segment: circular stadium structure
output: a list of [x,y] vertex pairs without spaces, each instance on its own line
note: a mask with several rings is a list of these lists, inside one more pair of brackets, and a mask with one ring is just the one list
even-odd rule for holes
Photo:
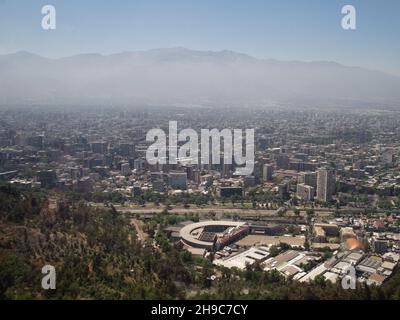
[[213,250],[218,250],[231,243],[237,240],[249,232],[249,227],[246,222],[228,221],[202,221],[200,222],[194,223],[187,225],[180,230],[180,236],[183,243],[192,247]]

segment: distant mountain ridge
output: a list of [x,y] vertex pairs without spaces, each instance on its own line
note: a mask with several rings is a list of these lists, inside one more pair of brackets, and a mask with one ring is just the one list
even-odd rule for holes
[[400,106],[400,78],[378,71],[346,66],[333,62],[313,62],[266,60],[257,59],[248,55],[226,50],[217,52],[211,51],[198,51],[181,48],[169,48],[144,51],[125,52],[108,55],[94,54],[83,54],[57,59],[46,58],[24,51],[0,56],[0,104],[122,104],[127,105],[146,104],[169,105],[173,104],[222,106],[237,105],[262,105],[307,103],[314,104],[340,103],[344,101],[349,104],[373,103]]

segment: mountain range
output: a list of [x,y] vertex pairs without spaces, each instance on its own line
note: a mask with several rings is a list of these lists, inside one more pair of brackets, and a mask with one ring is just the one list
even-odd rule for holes
[[56,59],[47,58],[27,52],[20,52],[0,56],[0,105],[27,104],[50,104],[114,105],[118,104],[131,105],[145,104],[152,105],[204,105],[208,106],[251,105],[280,105],[284,104],[337,105],[343,104],[347,106],[368,104],[400,106],[400,77],[364,68],[346,66],[333,62],[320,61],[316,62],[284,61],[269,59],[257,59],[248,55],[229,51],[198,51],[181,48],[169,48],[144,51],[126,52],[108,55],[92,54],[84,54]]

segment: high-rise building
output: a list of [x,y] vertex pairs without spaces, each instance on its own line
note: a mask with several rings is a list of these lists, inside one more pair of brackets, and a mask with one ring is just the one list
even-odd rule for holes
[[314,198],[314,192],[315,192],[313,187],[309,185],[302,184],[298,184],[297,186],[297,190],[296,195],[301,199],[307,201],[312,201]]
[[129,163],[125,163],[127,162],[121,164],[121,174],[124,175],[130,175],[131,173],[131,171]]
[[388,149],[383,152],[382,151],[381,157],[381,161],[382,159],[383,164],[392,164],[393,162],[393,157],[394,153],[393,150],[389,149]]
[[317,173],[317,200],[323,202],[329,202],[332,200],[332,196],[334,192],[335,186],[335,177],[334,172],[333,170],[325,169],[320,169]]
[[194,169],[193,172],[193,179],[198,185],[201,181],[201,171],[197,169]]
[[311,186],[315,189],[316,189],[317,185],[317,173],[315,172],[305,172],[301,174],[301,175],[298,182],[303,184]]
[[376,253],[382,254],[386,252],[388,249],[388,242],[386,239],[374,238],[372,242],[373,251]]
[[84,177],[76,181],[75,188],[76,191],[81,192],[92,192],[93,187],[92,186],[92,182],[90,178],[88,177]]
[[163,180],[156,180],[152,182],[152,185],[153,191],[163,193],[165,190],[165,185]]
[[153,182],[159,180],[164,181],[164,173],[162,172],[153,172],[150,174],[150,178],[151,182]]
[[276,163],[278,167],[278,168],[283,169],[288,169],[289,165],[289,159],[288,155],[284,154],[278,154],[276,157]]
[[174,189],[181,189],[185,190],[187,187],[187,173],[185,172],[170,172],[169,175],[169,185]]
[[128,143],[122,143],[119,145],[119,149],[118,151],[121,156],[127,156],[125,157],[133,156],[134,154],[134,146],[132,144]]
[[132,191],[132,195],[135,197],[140,196],[142,194],[142,190],[140,184],[137,184],[137,183],[133,185]]
[[250,188],[255,187],[256,183],[255,178],[254,176],[245,176],[243,179],[243,184],[244,188]]
[[264,164],[263,167],[263,180],[266,181],[271,181],[273,176],[273,165],[271,164]]
[[263,163],[260,161],[255,161],[254,166],[253,174],[255,177],[258,182],[262,177],[263,173]]
[[103,142],[94,142],[92,143],[91,144],[91,149],[93,153],[98,154],[102,154],[104,153],[106,148],[105,147],[105,143]]
[[56,172],[53,170],[49,170],[45,171],[41,171],[37,172],[37,180],[41,183],[41,187],[44,188],[52,188],[56,186],[57,181]]
[[144,169],[145,161],[145,160],[141,158],[138,158],[134,160],[134,169],[138,171],[140,171]]
[[287,183],[282,183],[278,185],[278,193],[280,198],[284,200],[288,199],[289,197],[289,184]]

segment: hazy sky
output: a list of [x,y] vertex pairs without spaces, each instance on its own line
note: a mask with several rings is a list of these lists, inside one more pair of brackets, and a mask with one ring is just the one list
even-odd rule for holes
[[[58,57],[81,53],[95,52],[105,54],[126,51],[179,46],[202,50],[222,50],[227,49],[245,53],[261,58],[273,58],[281,60],[328,60],[350,65],[357,65],[382,70],[400,75],[400,0],[394,0],[239,0],[133,0],[129,1],[115,0],[111,1],[89,0],[82,1],[74,0],[0,0],[0,54],[24,50],[50,57]],[[357,31],[346,31],[341,28],[341,7],[346,4],[353,4],[357,10]],[[53,31],[44,31],[41,27],[41,7],[47,4],[53,4],[57,11],[57,29]]]

